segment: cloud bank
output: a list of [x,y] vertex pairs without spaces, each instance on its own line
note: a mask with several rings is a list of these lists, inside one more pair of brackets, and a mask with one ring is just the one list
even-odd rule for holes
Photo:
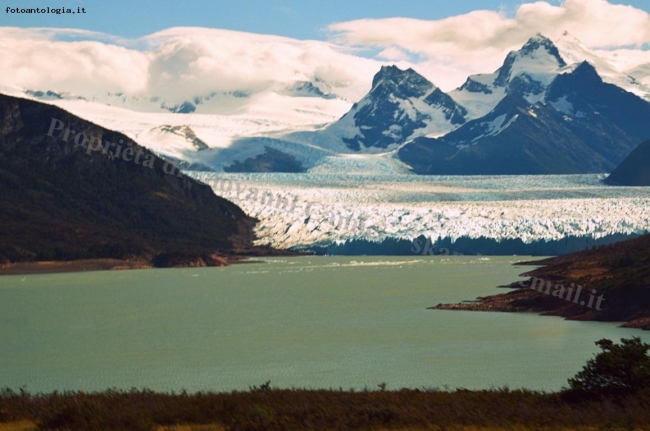
[[3,84],[27,89],[64,91],[87,95],[97,90],[104,91],[120,91],[134,93],[146,90],[148,59],[146,54],[114,44],[89,40],[75,41],[56,40],[57,36],[64,40],[69,37],[93,39],[96,34],[89,32],[70,30],[34,29],[0,28],[0,61],[1,79]]
[[[650,58],[640,48],[650,43],[650,13],[630,6],[612,4],[605,0],[567,0],[557,6],[544,1],[521,4],[512,18],[502,12],[483,10],[439,20],[423,20],[407,18],[367,19],[336,23],[329,26],[332,42],[350,46],[380,48],[389,54],[396,52],[417,54],[422,60],[420,66],[427,75],[437,77],[436,83],[443,88],[458,85],[458,76],[494,70],[499,67],[508,51],[520,48],[531,36],[540,33],[552,39],[559,37],[566,31],[581,40],[586,46],[599,51],[610,51],[622,48],[638,48],[634,50],[628,49],[623,57],[631,60],[622,67],[632,67]],[[615,52],[608,52],[603,54],[616,56]]]
[[412,67],[444,90],[450,90],[461,84],[469,74],[493,71],[500,66],[507,52],[521,47],[529,37],[539,32],[553,39],[568,31],[608,60],[619,70],[636,69],[641,78],[645,69],[638,69],[638,65],[650,63],[650,52],[642,49],[650,44],[650,13],[628,6],[611,4],[605,0],[567,0],[558,5],[543,1],[521,4],[512,17],[498,11],[481,10],[444,19],[430,21],[406,18],[368,19],[331,24],[329,41],[308,41],[276,36],[204,28],[173,28],[134,40],[80,30],[0,28],[0,85],[32,90],[49,90],[72,93],[89,98],[111,92],[144,98],[156,96],[172,103],[211,93],[240,91],[255,94],[289,85],[297,81],[319,80],[328,91],[350,101],[357,101],[369,89],[372,78],[382,64],[396,64],[400,67]]
[[381,65],[377,61],[353,55],[351,49],[320,41],[305,41],[273,36],[214,29],[194,28],[173,28],[135,40],[123,40],[107,35],[71,30],[0,28],[0,79],[3,84],[31,90],[52,90],[86,96],[118,92],[131,96],[157,96],[171,102],[181,102],[189,98],[216,92],[239,92],[257,93],[275,86],[287,85],[297,81],[318,79],[328,83],[335,94],[345,98],[359,98],[369,89],[371,78]]

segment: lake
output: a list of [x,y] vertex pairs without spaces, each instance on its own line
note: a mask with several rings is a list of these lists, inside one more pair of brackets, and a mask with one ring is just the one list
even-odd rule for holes
[[413,256],[409,257],[309,257],[276,258],[219,268],[136,270],[0,277],[0,387],[25,388],[29,391],[128,389],[132,387],[160,390],[225,391],[244,389],[270,381],[274,387],[372,389],[385,382],[389,388],[485,388],[507,386],[546,390],[560,389],[598,349],[593,343],[602,338],[641,337],[647,342],[650,338],[644,331],[619,328],[614,323],[574,322],[528,314],[462,312],[425,309],[439,303],[458,302],[505,291],[496,287],[516,280],[519,274],[533,268],[511,265],[527,257]]

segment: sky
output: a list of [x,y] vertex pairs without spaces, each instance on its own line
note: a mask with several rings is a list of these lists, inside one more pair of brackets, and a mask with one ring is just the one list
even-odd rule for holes
[[[330,24],[367,18],[409,17],[425,20],[436,20],[483,9],[502,12],[512,17],[523,1],[468,0],[332,0],[324,2],[297,0],[67,0],[0,0],[0,26],[73,28],[97,31],[127,38],[138,38],[170,27],[183,26],[193,26],[226,29],[284,36],[300,39],[326,40],[329,33],[327,29]],[[5,13],[7,7],[49,7],[85,8],[87,13],[80,15],[15,15]],[[650,12],[650,0],[614,0],[609,3],[626,4]],[[559,5],[562,1],[548,0],[552,4]]]
[[[402,68],[412,67],[445,91],[457,88],[470,74],[492,72],[500,66],[509,51],[518,49],[537,32],[556,40],[567,32],[589,50],[608,58],[612,67],[624,72],[646,65],[650,71],[650,0],[507,0],[445,1],[433,0],[331,0],[327,2],[308,2],[304,0],[196,0],[192,1],[148,0],[0,0],[0,88],[64,91],[87,97],[108,92],[160,97],[178,101],[215,92],[245,91],[254,94],[302,80],[319,80],[331,83],[333,93],[347,100],[355,101],[368,91],[373,76],[382,65],[394,64]],[[85,8],[86,14],[8,14],[6,8],[47,7]]]

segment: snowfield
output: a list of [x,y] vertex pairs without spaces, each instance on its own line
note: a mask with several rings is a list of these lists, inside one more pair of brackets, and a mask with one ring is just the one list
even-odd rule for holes
[[639,234],[650,230],[650,217],[647,212],[650,202],[650,188],[612,187],[600,184],[605,175],[509,176],[474,176],[470,177],[389,175],[321,174],[234,174],[186,172],[193,177],[212,186],[216,194],[229,199],[260,220],[257,230],[259,244],[285,248],[296,247],[325,246],[355,239],[364,239],[377,242],[390,238],[411,240],[423,236],[433,239],[469,237],[502,240],[519,238],[526,243],[542,240],[558,240],[571,236],[600,238],[613,234]]

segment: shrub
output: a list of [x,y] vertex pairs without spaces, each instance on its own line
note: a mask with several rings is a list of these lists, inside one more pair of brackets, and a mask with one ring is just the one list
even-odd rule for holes
[[569,379],[570,389],[574,394],[595,395],[628,395],[637,393],[642,390],[650,388],[650,357],[647,352],[650,348],[650,344],[643,343],[638,336],[631,339],[621,339],[621,343],[617,344],[607,339],[601,339],[595,343],[603,350],[588,361],[584,368],[574,378]]

